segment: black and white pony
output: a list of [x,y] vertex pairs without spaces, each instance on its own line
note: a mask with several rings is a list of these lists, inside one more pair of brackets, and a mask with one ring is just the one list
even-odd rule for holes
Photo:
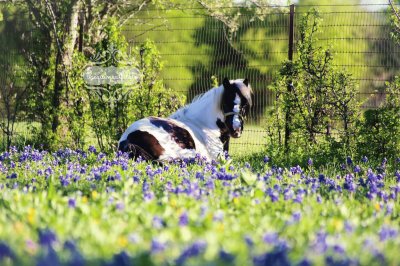
[[128,152],[131,158],[141,157],[146,160],[153,160],[164,161],[174,159],[194,158],[197,154],[210,160],[215,159],[229,149],[229,143],[230,137],[238,138],[242,135],[244,121],[243,120],[252,104],[251,97],[252,91],[247,79],[228,80],[226,77],[221,86],[213,88],[202,95],[198,96],[188,105],[180,109],[167,118],[150,117],[139,120],[135,122],[124,132],[119,141],[118,149],[124,152]]

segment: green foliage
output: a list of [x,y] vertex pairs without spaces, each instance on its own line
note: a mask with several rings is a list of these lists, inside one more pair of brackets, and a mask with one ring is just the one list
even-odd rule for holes
[[154,43],[150,41],[146,41],[145,43],[135,49],[135,54],[136,60],[140,62],[137,66],[140,72],[140,80],[137,88],[133,90],[129,97],[130,99],[129,103],[130,105],[131,119],[135,120],[150,116],[154,116],[165,117],[169,115],[174,111],[183,106],[185,98],[182,94],[175,93],[170,89],[165,88],[161,79],[160,81],[160,73],[163,67],[160,54]]
[[277,79],[271,88],[276,92],[276,99],[268,126],[268,142],[271,150],[276,151],[277,156],[284,157],[288,160],[304,161],[304,156],[316,157],[323,160],[337,156],[341,157],[352,153],[354,148],[356,128],[355,124],[358,114],[358,104],[355,98],[356,90],[350,74],[336,69],[333,65],[333,56],[331,47],[321,46],[317,36],[320,30],[321,19],[314,9],[305,14],[300,24],[300,39],[298,45],[298,58],[292,62],[288,61],[283,63]]
[[129,124],[136,120],[149,116],[167,116],[183,105],[184,97],[175,93],[171,90],[164,87],[163,82],[159,77],[162,66],[161,58],[153,42],[148,41],[140,46],[133,49],[132,53],[129,54],[127,50],[128,45],[119,28],[116,20],[112,18],[104,29],[105,38],[99,43],[95,47],[96,54],[102,55],[100,57],[105,63],[101,65],[105,67],[110,66],[136,68],[139,72],[139,80],[137,84],[133,85],[118,84],[114,85],[107,84],[99,88],[88,88],[89,102],[92,119],[91,123],[92,129],[96,136],[100,148],[105,151],[114,149],[117,141]]
[[386,101],[379,108],[366,111],[364,115],[364,120],[360,123],[360,127],[358,148],[361,155],[370,155],[376,158],[382,158],[384,157],[394,159],[400,157],[400,77],[396,77],[396,79],[390,83],[387,83],[386,94]]
[[399,6],[397,6],[391,2],[391,9],[390,7],[391,14],[390,19],[393,30],[392,30],[391,34],[394,40],[399,44],[400,44],[400,11],[398,7]]
[[[0,199],[0,229],[1,265],[242,265],[276,265],[271,257],[285,265],[309,264],[314,265],[345,265],[349,264],[366,265],[398,265],[400,244],[398,235],[400,228],[400,210],[399,199],[395,192],[397,181],[394,171],[385,171],[385,179],[381,179],[371,163],[353,162],[360,165],[360,172],[345,171],[335,166],[323,169],[294,167],[290,169],[271,167],[271,163],[264,163],[261,157],[248,163],[241,161],[208,162],[151,164],[129,160],[124,156],[107,156],[91,151],[75,151],[67,149],[56,152],[37,151],[27,147],[23,151],[1,153],[0,187],[2,195]],[[203,248],[196,250],[194,243]],[[224,177],[236,177],[231,180]]]

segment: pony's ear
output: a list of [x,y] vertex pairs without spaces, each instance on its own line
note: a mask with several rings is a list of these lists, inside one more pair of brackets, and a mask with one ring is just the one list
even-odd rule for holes
[[224,88],[229,88],[230,84],[230,82],[228,78],[226,76],[223,81],[223,84]]
[[243,81],[243,82],[247,87],[249,83],[247,78],[246,77]]

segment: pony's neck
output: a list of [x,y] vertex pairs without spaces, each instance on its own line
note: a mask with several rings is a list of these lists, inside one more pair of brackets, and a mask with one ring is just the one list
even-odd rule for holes
[[224,116],[220,105],[223,92],[224,89],[222,85],[210,90],[188,105],[180,109],[169,117],[183,121],[190,121],[196,124],[204,126],[202,127],[212,128],[212,129],[217,127],[216,122],[218,118],[223,120]]

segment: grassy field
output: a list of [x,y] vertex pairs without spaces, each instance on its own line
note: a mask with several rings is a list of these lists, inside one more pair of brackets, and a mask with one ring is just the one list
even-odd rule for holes
[[[28,147],[21,151],[0,154],[0,265],[266,265],[396,265],[400,263],[399,213],[400,171],[389,170],[385,164],[374,166],[366,162],[348,161],[340,167],[330,166],[321,171],[313,168],[311,160],[307,168],[294,167],[285,170],[269,165],[268,158],[248,162],[226,159],[219,162],[206,162],[198,158],[190,162],[151,164],[129,160],[121,155],[107,156],[92,149],[78,152],[67,149],[53,153],[35,151]],[[398,169],[400,165],[393,165],[389,169]]]

